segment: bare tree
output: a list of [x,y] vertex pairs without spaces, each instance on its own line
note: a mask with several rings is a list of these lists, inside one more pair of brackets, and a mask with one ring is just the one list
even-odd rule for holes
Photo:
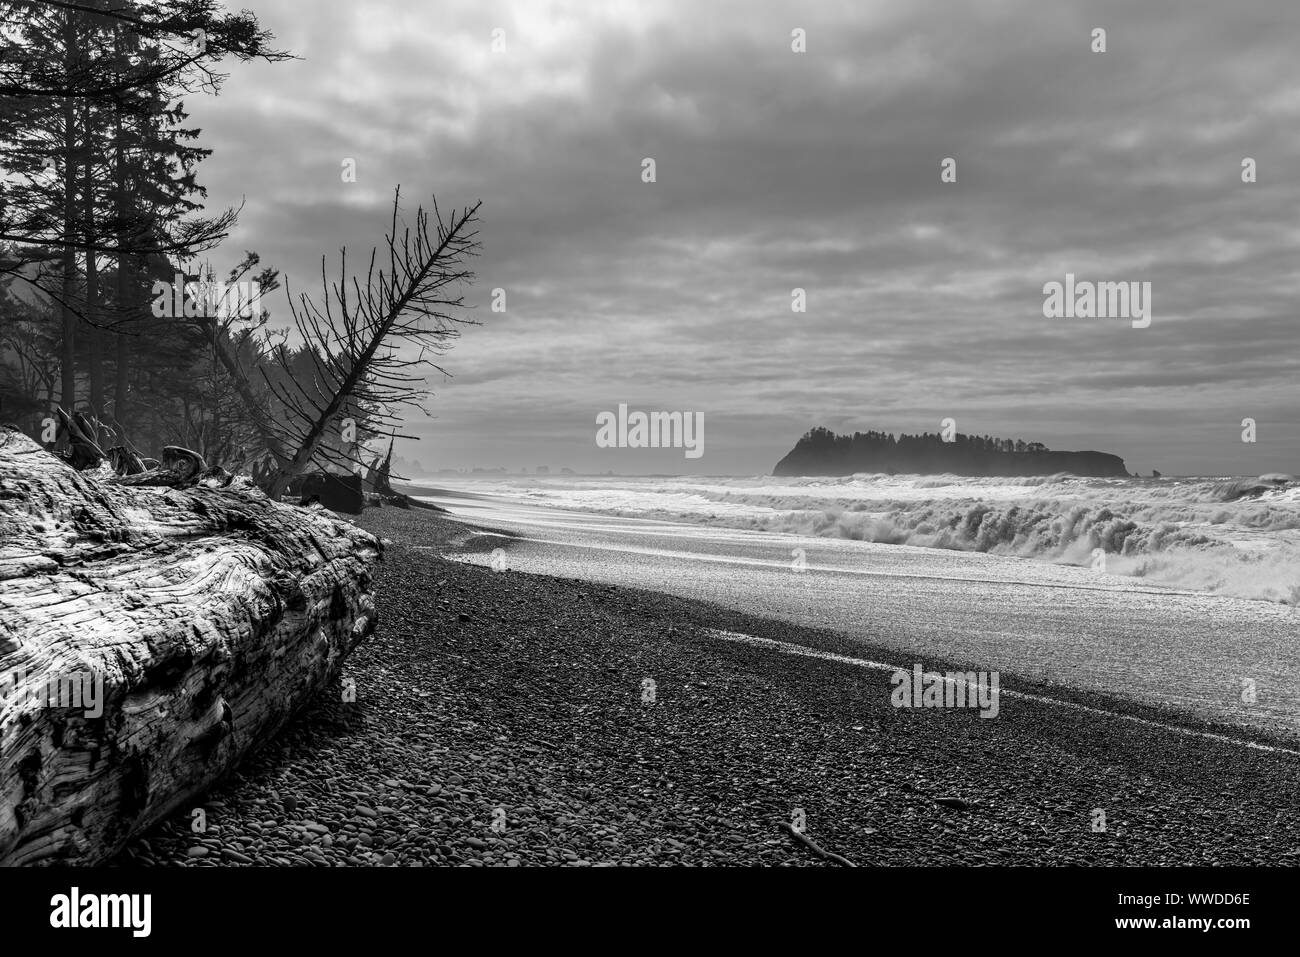
[[273,417],[259,400],[248,376],[221,336],[213,335],[220,361],[236,379],[238,392],[250,408],[270,461],[261,484],[272,497],[278,497],[293,478],[303,473],[314,459],[349,468],[365,465],[360,444],[343,441],[343,420],[353,412],[363,413],[373,428],[394,432],[405,408],[418,408],[429,395],[425,379],[429,372],[447,373],[435,362],[459,335],[458,325],[477,323],[454,312],[465,308],[461,288],[474,279],[466,261],[478,253],[477,227],[480,202],[443,216],[434,200],[431,211],[419,206],[410,225],[400,218],[400,189],[395,192],[390,228],[383,246],[373,249],[364,276],[348,276],[346,247],[340,253],[340,277],[331,283],[322,257],[322,295],[319,303],[305,294],[288,295],[295,331],[308,355],[310,375],[302,375],[300,350],[292,370],[289,349],[277,348],[274,359],[286,375],[271,377],[261,373],[266,385],[289,414]]

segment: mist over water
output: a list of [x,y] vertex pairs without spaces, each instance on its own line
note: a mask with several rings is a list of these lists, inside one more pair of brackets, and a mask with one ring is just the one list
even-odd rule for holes
[[1288,477],[1082,478],[1067,476],[1016,478],[861,474],[839,478],[714,477],[571,477],[523,476],[473,483],[474,490],[518,500],[624,516],[653,518],[723,527],[994,554],[1062,564],[1092,565],[1096,548],[1105,550],[1105,571],[1172,587],[1266,601],[1300,604],[1300,484]]

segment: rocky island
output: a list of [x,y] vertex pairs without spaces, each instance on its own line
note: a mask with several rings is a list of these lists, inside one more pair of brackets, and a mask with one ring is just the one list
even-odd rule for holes
[[1117,455],[1096,451],[1052,451],[1041,443],[984,436],[953,435],[950,440],[939,434],[901,435],[872,431],[840,436],[820,427],[809,430],[773,469],[774,476],[842,476],[861,472],[929,474],[949,473],[973,476],[1035,476],[1066,472],[1083,477],[1128,477],[1124,461]]

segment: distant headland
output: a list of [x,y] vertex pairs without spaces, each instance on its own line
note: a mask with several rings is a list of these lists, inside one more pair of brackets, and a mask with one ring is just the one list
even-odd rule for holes
[[953,435],[950,441],[937,433],[897,435],[874,431],[839,436],[820,426],[807,432],[773,470],[774,476],[842,476],[861,472],[931,474],[950,473],[974,476],[1035,476],[1066,472],[1083,477],[1127,477],[1129,473],[1121,457],[1100,451],[1052,451],[1041,443],[984,436]]

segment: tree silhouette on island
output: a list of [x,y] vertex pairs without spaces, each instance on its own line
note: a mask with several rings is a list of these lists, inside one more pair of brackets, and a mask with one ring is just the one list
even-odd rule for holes
[[838,435],[821,426],[809,430],[774,468],[774,476],[839,476],[864,473],[960,474],[974,476],[1036,476],[1066,472],[1085,477],[1125,477],[1129,474],[1121,457],[1109,453],[1094,451],[1052,451],[1041,443],[1014,439],[955,434],[949,442],[937,433],[895,435],[877,431]]

